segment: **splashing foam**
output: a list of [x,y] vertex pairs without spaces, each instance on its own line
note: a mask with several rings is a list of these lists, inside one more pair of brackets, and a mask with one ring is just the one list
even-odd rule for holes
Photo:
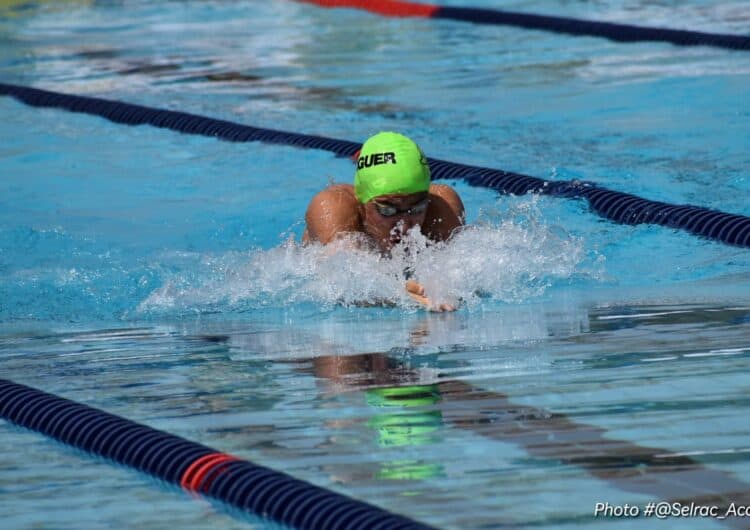
[[462,229],[447,243],[431,243],[417,230],[410,231],[393,251],[390,259],[369,251],[351,248],[351,238],[326,246],[315,244],[304,246],[290,239],[277,248],[211,257],[203,256],[195,267],[170,277],[140,305],[139,310],[145,312],[211,312],[240,311],[263,307],[279,307],[309,302],[328,308],[338,305],[366,305],[387,303],[401,308],[414,309],[418,307],[404,290],[404,273],[409,271],[414,279],[423,284],[427,294],[435,301],[461,301],[468,307],[476,306],[484,297],[507,302],[518,302],[541,294],[557,280],[571,278],[584,258],[583,242],[558,228],[549,228],[541,223],[536,199],[531,198],[517,205],[502,221],[488,217]]

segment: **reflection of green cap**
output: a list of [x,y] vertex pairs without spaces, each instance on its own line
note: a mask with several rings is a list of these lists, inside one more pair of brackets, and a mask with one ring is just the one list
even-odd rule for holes
[[426,159],[417,145],[410,139],[400,134],[391,132],[381,132],[368,139],[363,145],[358,156],[354,184],[356,196],[361,203],[366,203],[376,197],[391,194],[409,194],[429,191],[430,182],[430,170]]
[[[433,405],[440,400],[440,395],[436,385],[410,385],[412,386],[369,389],[365,393],[368,404],[380,408],[390,408],[397,407],[398,411],[374,416],[368,421],[367,425],[379,432],[378,444],[384,446],[422,445],[433,441],[432,435],[442,427],[442,413],[438,410],[425,410],[421,407]],[[410,407],[418,407],[422,410],[414,410]]]
[[413,412],[407,412],[399,414],[385,414],[373,416],[367,423],[368,426],[378,431],[378,444],[384,447],[395,446],[404,446],[423,445],[435,442],[436,433],[443,427],[442,415],[440,411],[428,411],[423,413]]
[[390,406],[403,407],[433,405],[440,400],[440,394],[436,385],[412,385],[401,387],[374,388],[366,391],[366,399],[369,404],[377,407]]
[[[368,404],[388,411],[389,412],[372,416],[366,424],[378,432],[377,443],[383,447],[395,447],[416,446],[434,443],[443,425],[442,413],[438,410],[425,410],[425,407],[433,406],[441,399],[438,387],[434,384],[370,389],[365,393]],[[444,475],[443,464],[420,460],[401,459],[384,463],[377,475],[380,479],[403,480],[422,480]]]
[[412,460],[401,460],[387,463],[378,471],[377,476],[379,479],[402,480],[424,480],[444,476],[445,474],[442,464],[416,461]]

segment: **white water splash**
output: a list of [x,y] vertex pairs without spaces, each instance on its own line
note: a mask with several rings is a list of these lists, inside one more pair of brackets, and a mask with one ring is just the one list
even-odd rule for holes
[[350,249],[347,240],[326,247],[316,244],[304,246],[291,239],[273,249],[200,257],[200,263],[169,278],[139,305],[141,312],[210,312],[243,311],[261,307],[281,307],[308,302],[324,307],[377,304],[385,303],[407,309],[417,309],[417,305],[404,290],[404,271],[411,271],[412,278],[423,284],[427,295],[436,302],[457,302],[473,307],[486,298],[507,302],[519,302],[541,294],[556,281],[568,279],[578,273],[584,257],[583,241],[557,228],[549,228],[540,222],[536,199],[529,199],[517,205],[503,221],[485,219],[464,228],[447,243],[430,244],[422,234],[413,229],[393,251],[390,258],[365,250]]

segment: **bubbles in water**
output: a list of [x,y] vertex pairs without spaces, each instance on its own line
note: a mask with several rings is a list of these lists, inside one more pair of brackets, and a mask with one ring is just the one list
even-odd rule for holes
[[270,306],[280,307],[310,302],[327,309],[337,305],[391,305],[406,309],[417,309],[418,305],[407,294],[404,287],[406,273],[425,287],[426,295],[436,302],[461,302],[463,306],[476,307],[485,298],[514,303],[540,295],[556,281],[565,280],[581,272],[580,265],[585,256],[583,241],[558,228],[551,228],[541,223],[536,198],[529,198],[518,204],[500,220],[496,214],[483,214],[478,222],[463,228],[448,243],[431,243],[416,229],[410,231],[392,251],[390,258],[358,247],[355,234],[327,246],[316,244],[302,245],[290,239],[276,248],[215,256],[203,256],[190,270],[178,272],[140,304],[139,310],[147,312],[188,312],[241,311]]

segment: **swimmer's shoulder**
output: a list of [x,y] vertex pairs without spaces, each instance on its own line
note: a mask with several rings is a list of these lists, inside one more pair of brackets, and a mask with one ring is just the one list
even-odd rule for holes
[[316,195],[335,196],[342,200],[350,200],[357,201],[353,184],[342,183],[337,184],[331,184]]
[[334,184],[317,193],[311,200],[308,206],[305,217],[306,223],[306,230],[302,241],[318,241],[324,244],[331,242],[338,236],[344,233],[362,231],[359,204],[354,191],[354,186],[350,184]]
[[434,240],[443,241],[449,239],[455,230],[463,225],[465,221],[465,211],[463,203],[459,195],[451,186],[444,184],[436,184],[432,183],[429,189],[430,202],[425,221],[425,225],[426,235]]
[[433,183],[430,184],[429,193],[431,200],[436,202],[441,207],[448,208],[457,215],[460,215],[462,224],[464,219],[464,206],[460,197],[453,187],[445,184],[437,184]]

